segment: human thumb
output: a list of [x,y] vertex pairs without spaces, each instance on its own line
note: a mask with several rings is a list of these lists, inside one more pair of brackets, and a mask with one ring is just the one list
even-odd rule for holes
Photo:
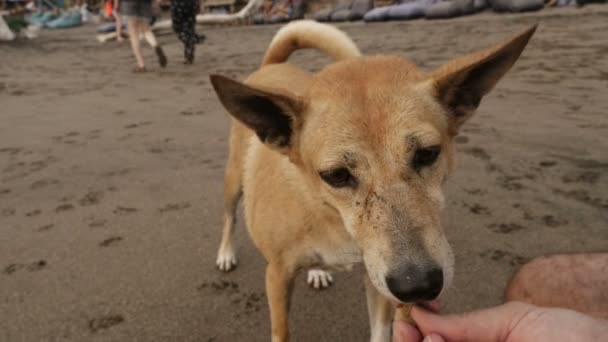
[[433,333],[425,337],[422,342],[445,342],[445,340],[439,335]]
[[475,311],[469,313],[458,315],[454,315],[440,316],[418,307],[414,307],[411,314],[423,336],[431,336],[432,341],[435,342],[433,333],[438,335],[449,341],[486,342],[499,342],[504,341],[515,324],[519,319],[527,314],[534,307],[521,303],[509,303],[501,306],[488,309]]

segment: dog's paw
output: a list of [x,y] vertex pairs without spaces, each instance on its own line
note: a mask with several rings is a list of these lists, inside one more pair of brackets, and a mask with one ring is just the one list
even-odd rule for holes
[[330,272],[318,269],[312,269],[308,271],[307,284],[308,282],[309,286],[315,289],[323,289],[331,286],[333,282],[333,278]]
[[230,249],[219,250],[216,262],[217,267],[222,271],[227,272],[228,272],[235,268],[237,264],[237,260],[234,252]]

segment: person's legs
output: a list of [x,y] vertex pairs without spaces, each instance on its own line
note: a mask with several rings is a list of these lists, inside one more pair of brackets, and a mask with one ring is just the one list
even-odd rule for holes
[[144,37],[144,38],[150,46],[154,48],[158,46],[158,43],[155,36],[153,32],[151,31],[150,26],[146,21],[142,20],[140,22],[140,29],[139,34]]
[[186,21],[188,37],[189,38],[188,43],[185,47],[186,61],[192,63],[194,59],[195,53],[196,44],[202,42],[205,36],[199,37],[196,32],[196,15],[200,10],[198,1],[192,0],[187,16]]
[[164,68],[167,64],[167,59],[162,48],[158,43],[155,36],[150,27],[149,23],[145,21],[141,21],[140,32],[151,47],[153,47],[158,58],[159,65]]
[[141,50],[141,47],[139,35],[140,30],[139,26],[141,22],[141,20],[135,17],[128,17],[127,21],[128,23],[128,27],[129,37],[133,53],[136,59],[138,69],[143,70],[145,66]]
[[118,10],[119,6],[119,2],[118,0],[114,0],[114,6],[112,14],[115,19],[116,29],[117,39],[118,43],[123,41],[122,30],[122,19],[121,15]]
[[557,255],[537,258],[523,266],[515,275],[508,286],[505,296],[506,301],[520,301],[546,307],[557,307],[575,310],[599,318],[608,319],[608,253]]
[[194,57],[194,46],[198,40],[194,32],[195,18],[196,15],[195,10],[196,4],[191,1],[178,1],[172,3],[172,10],[171,8],[172,15],[173,29],[182,43],[184,44],[184,50],[185,64],[192,64]]
[[195,47],[198,39],[197,38],[194,27],[195,25],[195,17],[194,13],[189,13],[186,19],[186,25],[184,35],[185,35],[184,46],[184,55],[186,64],[192,64],[194,60],[195,52]]

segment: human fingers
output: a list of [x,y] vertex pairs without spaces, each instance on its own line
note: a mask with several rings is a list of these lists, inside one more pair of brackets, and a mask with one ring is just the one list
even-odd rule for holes
[[475,311],[465,314],[441,316],[415,306],[412,311],[412,317],[418,326],[423,335],[427,336],[434,333],[444,337],[447,341],[490,342],[500,342],[505,341],[509,334],[516,326],[519,321],[535,308],[533,306],[521,303],[510,303],[488,309]]

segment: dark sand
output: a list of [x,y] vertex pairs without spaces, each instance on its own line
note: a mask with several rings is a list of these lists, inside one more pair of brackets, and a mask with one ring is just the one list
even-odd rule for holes
[[[199,50],[195,66],[181,65],[181,46],[173,34],[160,37],[171,59],[167,70],[157,69],[151,49],[144,50],[151,73],[133,76],[129,43],[97,45],[91,27],[44,33],[38,40],[0,45],[0,341],[269,341],[269,326],[263,279],[264,260],[248,240],[240,221],[237,236],[239,268],[225,275],[214,268],[222,220],[222,178],[229,121],[210,88],[209,72],[242,78],[255,69],[277,26],[204,28],[209,40]],[[590,6],[583,9],[548,10],[530,15],[503,15],[483,14],[459,20],[396,22],[367,25],[360,23],[342,25],[366,54],[391,53],[409,57],[428,69],[455,57],[493,44],[539,20],[542,25],[519,62],[486,100],[458,139],[459,165],[447,188],[448,202],[444,223],[457,257],[456,281],[444,299],[446,311],[458,312],[499,303],[508,278],[524,261],[543,254],[608,250],[608,6]],[[295,341],[364,341],[369,337],[361,272],[337,274],[333,288],[319,293],[307,288],[303,278],[298,279],[290,325]],[[300,52],[292,61],[315,70],[328,61],[314,52]]]

